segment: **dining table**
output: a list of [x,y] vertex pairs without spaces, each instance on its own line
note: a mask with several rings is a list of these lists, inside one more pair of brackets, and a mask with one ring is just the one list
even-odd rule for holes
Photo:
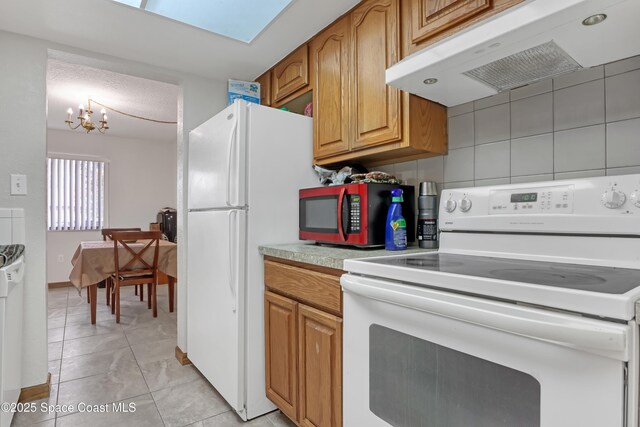
[[[104,241],[81,241],[71,261],[72,269],[69,278],[71,284],[77,288],[79,292],[84,288],[88,288],[91,317],[91,324],[96,324],[97,285],[112,276],[115,272],[114,241]],[[165,274],[168,278],[169,288],[172,289],[177,277],[177,244],[164,240],[160,240],[158,248],[158,271]],[[127,263],[134,257],[120,244],[117,251],[121,266]],[[136,242],[127,243],[134,251],[138,246],[141,250],[149,241],[141,240]],[[145,262],[152,263],[153,259],[153,251],[147,251],[143,257]],[[170,311],[173,311],[173,293],[169,292],[169,303]],[[130,268],[135,268],[141,263],[134,263]]]

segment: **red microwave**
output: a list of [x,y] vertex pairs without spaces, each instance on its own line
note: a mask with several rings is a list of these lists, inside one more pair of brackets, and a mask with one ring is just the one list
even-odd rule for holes
[[304,189],[299,190],[299,239],[304,240],[314,240],[320,243],[347,245],[366,247],[383,246],[385,242],[385,232],[387,211],[391,203],[391,190],[395,188],[403,188],[403,196],[402,211],[407,223],[407,237],[410,242],[415,241],[415,191],[413,186],[405,186],[390,184],[368,183],[357,183],[344,185]]

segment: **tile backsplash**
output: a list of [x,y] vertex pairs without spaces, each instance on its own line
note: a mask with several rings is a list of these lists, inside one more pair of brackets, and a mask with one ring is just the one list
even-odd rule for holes
[[449,140],[449,155],[382,166],[377,168],[393,174],[409,184],[430,180],[439,183],[440,189],[577,178],[583,177],[640,173],[640,56],[604,65],[582,70],[457,106],[448,109]]

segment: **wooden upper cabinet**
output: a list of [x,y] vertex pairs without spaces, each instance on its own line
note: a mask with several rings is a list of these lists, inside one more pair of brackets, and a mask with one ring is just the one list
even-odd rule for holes
[[260,105],[271,106],[271,69],[256,79],[257,82],[260,83]]
[[399,15],[400,11],[398,0],[370,0],[364,2],[351,12],[351,32],[352,54],[351,79],[352,95],[351,100],[353,149],[396,141],[402,139],[402,127],[400,90],[385,83],[385,70],[397,62],[400,55]]
[[287,99],[287,97],[308,86],[309,82],[309,72],[307,43],[296,50],[276,65],[272,71],[272,103],[275,105]]
[[412,3],[412,43],[418,43],[438,33],[446,30],[490,8],[492,4],[492,0],[414,0]]
[[310,42],[309,49],[311,57],[311,65],[312,83],[314,88],[313,105],[314,157],[320,157],[346,152],[350,149],[349,138],[350,121],[349,108],[349,97],[350,17],[346,16],[319,34]]
[[297,314],[298,304],[294,301],[271,292],[265,291],[265,334],[266,390],[267,397],[275,403],[291,419],[296,420],[298,409],[297,332]]
[[523,1],[524,0],[401,0],[403,4],[403,23],[405,34],[405,46],[403,57],[413,53],[430,44],[449,36],[466,27]]
[[299,406],[299,425],[306,427],[342,427],[342,319],[316,309],[300,304],[298,318],[299,340],[299,385],[300,389]]

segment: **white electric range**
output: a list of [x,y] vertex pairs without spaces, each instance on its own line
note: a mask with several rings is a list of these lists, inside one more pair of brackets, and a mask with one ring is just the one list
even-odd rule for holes
[[344,268],[349,273],[341,278],[344,294],[344,425],[388,426],[599,426],[638,426],[639,344],[635,305],[640,299],[640,175],[622,176],[449,190],[442,192],[439,223],[441,231],[440,249],[436,252],[345,261]]

